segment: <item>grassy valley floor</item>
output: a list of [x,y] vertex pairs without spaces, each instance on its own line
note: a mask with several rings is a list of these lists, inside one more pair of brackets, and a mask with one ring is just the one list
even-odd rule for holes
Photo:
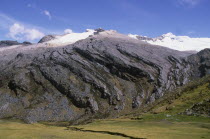
[[197,117],[197,122],[174,122],[170,121],[170,118],[166,118],[161,120],[157,118],[156,120],[151,120],[151,118],[149,122],[147,118],[151,116],[147,115],[145,119],[135,120],[127,119],[105,120],[97,120],[92,123],[86,125],[72,126],[58,126],[46,124],[26,124],[19,121],[4,120],[0,120],[0,139],[70,139],[68,138],[75,139],[99,139],[97,138],[104,139],[121,139],[125,138],[136,139],[146,138],[151,139],[175,139],[173,138],[182,139],[193,139],[206,138],[206,139],[210,138],[210,126],[209,119],[205,118],[201,118]]

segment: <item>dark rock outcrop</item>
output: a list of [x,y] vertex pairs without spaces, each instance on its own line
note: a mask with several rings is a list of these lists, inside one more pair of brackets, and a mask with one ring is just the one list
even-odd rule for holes
[[144,41],[149,41],[154,39],[152,38],[151,38],[144,36],[137,36],[137,39]]
[[17,41],[6,40],[4,41],[0,41],[0,49],[2,47],[6,47],[16,45],[31,45],[32,43],[26,41],[22,43],[17,42]]
[[95,29],[94,35],[96,35],[100,33],[100,32],[104,32],[105,30],[101,28],[97,28],[99,29]]
[[192,74],[194,74],[194,76],[201,77],[206,76],[204,75],[210,74],[210,49],[205,49],[201,51],[196,54],[192,55],[188,57],[188,60],[194,68],[193,68],[194,70]]
[[0,47],[5,47],[15,45],[19,45],[20,43],[16,41],[4,40],[6,41],[0,41]]
[[27,41],[25,41],[21,44],[26,45],[32,45],[32,43]]
[[4,63],[0,68],[0,118],[11,117],[22,119],[28,122],[47,121],[68,121],[81,122],[93,118],[98,118],[115,117],[133,112],[134,110],[143,108],[161,97],[167,92],[185,84],[194,78],[208,74],[209,66],[209,59],[210,53],[209,49],[204,50],[196,54],[189,56],[189,53],[182,52],[173,50],[163,47],[151,45],[138,40],[132,40],[128,37],[117,33],[103,31],[96,35],[92,36],[84,40],[79,41],[71,45],[59,48],[38,48],[32,51],[28,50],[20,53],[14,53],[5,60],[0,58],[0,62]]
[[56,38],[56,36],[54,35],[46,35],[48,36],[44,36],[38,43],[42,43],[47,42]]

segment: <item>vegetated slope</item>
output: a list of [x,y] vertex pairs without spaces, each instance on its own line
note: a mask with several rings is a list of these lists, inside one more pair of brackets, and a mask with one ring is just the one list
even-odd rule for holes
[[[170,91],[189,82],[190,80],[202,77],[209,73],[210,69],[210,50],[206,49],[196,54],[192,55],[188,53],[169,49],[164,47],[151,45],[141,41],[132,39],[129,37],[113,31],[102,31],[85,39],[63,47],[56,47],[50,48],[41,43],[38,47],[17,48],[0,53],[0,118],[4,118],[11,117],[25,120],[26,122],[49,121],[65,121],[80,122],[95,118],[101,118],[116,117],[130,113],[137,109],[141,109],[154,102],[164,96],[165,92]],[[5,55],[6,52],[9,54]]]
[[[210,122],[209,118],[210,116],[210,77],[209,75],[197,80],[193,81],[184,86],[177,89],[167,94],[163,97],[151,105],[147,107],[144,111],[146,114],[140,113],[142,114],[139,114],[135,113],[133,117],[139,117],[136,119],[147,120],[145,121],[162,120],[178,121],[203,122]],[[140,117],[136,115],[141,115]]]

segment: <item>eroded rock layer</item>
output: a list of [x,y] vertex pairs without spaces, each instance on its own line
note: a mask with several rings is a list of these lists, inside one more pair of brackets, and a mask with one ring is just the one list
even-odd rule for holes
[[134,110],[143,108],[161,97],[167,92],[172,90],[189,82],[190,80],[204,76],[210,73],[210,49],[206,49],[196,54],[192,54],[173,50],[164,47],[151,45],[147,43],[113,32],[103,31],[95,35],[91,36],[86,39],[64,47],[47,48],[41,47],[31,50],[17,50],[8,55],[0,54],[0,118],[12,117],[24,120],[29,123],[41,121],[68,121],[81,122],[93,118],[98,118],[115,117],[133,112]]

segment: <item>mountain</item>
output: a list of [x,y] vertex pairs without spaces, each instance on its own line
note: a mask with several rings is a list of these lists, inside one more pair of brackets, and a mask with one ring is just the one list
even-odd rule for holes
[[210,73],[210,49],[205,49],[197,53],[183,52],[160,46],[150,44],[140,40],[130,38],[129,36],[121,34],[112,30],[106,31],[101,29],[97,29],[79,34],[68,34],[61,36],[46,37],[41,40],[40,43],[27,46],[21,46],[10,49],[0,50],[0,118],[14,118],[21,119],[29,123],[44,121],[69,121],[75,123],[83,122],[91,119],[104,118],[115,118],[119,116],[128,114],[146,107],[154,103],[168,93],[179,87],[188,83],[192,80],[198,79],[205,76]]
[[167,47],[173,49],[181,51],[199,51],[206,48],[210,48],[210,38],[191,38],[187,36],[177,36],[171,33],[166,33],[168,34],[165,34],[156,38],[151,38],[144,36],[135,35],[129,34],[128,36],[132,38],[144,41],[154,45],[158,45]]

